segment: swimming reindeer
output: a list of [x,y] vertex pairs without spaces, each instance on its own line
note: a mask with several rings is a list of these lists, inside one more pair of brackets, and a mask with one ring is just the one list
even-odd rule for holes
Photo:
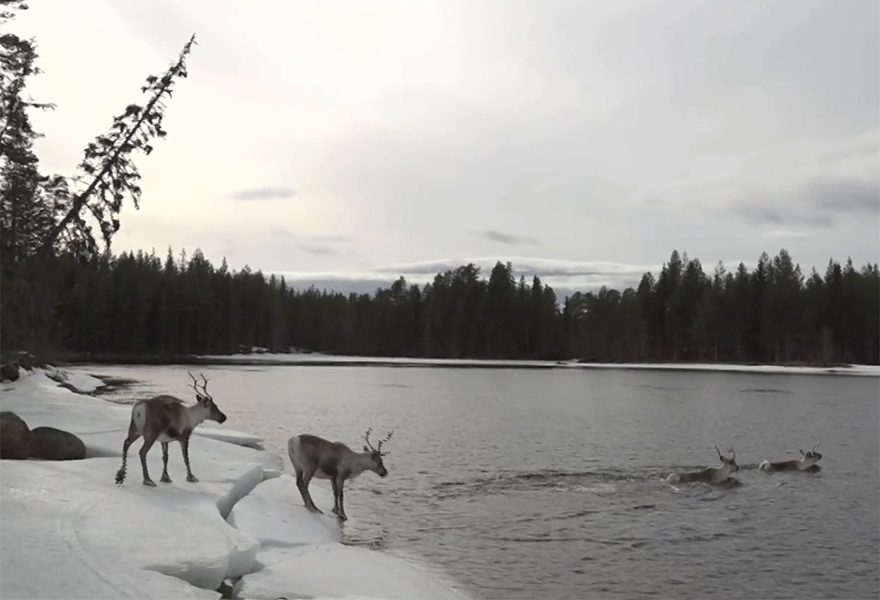
[[362,453],[355,452],[343,442],[332,442],[312,434],[301,434],[290,437],[288,441],[288,453],[295,470],[297,486],[307,509],[315,513],[324,514],[315,506],[308,489],[311,478],[330,480],[334,496],[334,507],[332,511],[342,521],[347,520],[343,503],[343,488],[346,481],[353,479],[365,471],[372,471],[384,478],[389,474],[383,463],[383,457],[388,454],[382,450],[382,445],[392,438],[393,431],[388,433],[374,448],[369,440],[372,428],[367,429]]
[[214,402],[212,396],[206,391],[208,380],[202,375],[202,388],[200,392],[195,376],[188,372],[193,381],[193,387],[196,393],[196,404],[187,407],[179,398],[169,395],[161,395],[138,401],[132,408],[131,418],[127,437],[123,443],[122,464],[116,475],[116,484],[122,484],[126,477],[127,453],[132,443],[143,435],[144,442],[139,452],[143,475],[143,484],[149,486],[157,486],[149,475],[146,460],[147,454],[157,439],[162,445],[163,470],[160,482],[171,483],[167,468],[168,464],[168,447],[170,442],[175,441],[180,443],[183,457],[187,472],[187,481],[193,483],[199,481],[191,472],[188,450],[190,437],[194,429],[206,419],[222,423],[227,419]]
[[759,464],[758,469],[766,472],[787,471],[801,471],[809,469],[815,465],[822,458],[822,454],[816,451],[820,444],[818,442],[811,450],[805,453],[803,450],[799,450],[802,458],[775,462],[764,460]]
[[716,444],[714,446],[722,465],[718,467],[710,467],[697,471],[677,473],[671,473],[666,479],[666,483],[678,483],[701,482],[711,484],[723,483],[729,479],[732,473],[739,470],[739,466],[736,462],[735,457],[735,451],[731,448],[732,457],[728,458],[722,455]]

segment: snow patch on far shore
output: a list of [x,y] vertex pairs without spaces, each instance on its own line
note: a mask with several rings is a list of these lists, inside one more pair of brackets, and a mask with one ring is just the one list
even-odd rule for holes
[[72,391],[84,394],[92,394],[101,387],[105,387],[105,383],[98,378],[81,372],[72,372],[56,368],[52,366],[48,366],[44,369],[37,369],[32,372],[26,371],[21,372],[22,376],[43,373],[50,379],[60,384],[68,386]]
[[880,376],[880,365],[855,365],[832,367],[818,367],[715,363],[585,363],[573,361],[507,360],[479,359],[453,359],[341,356],[316,353],[255,353],[250,354],[216,355],[201,355],[197,358],[221,364],[258,364],[275,365],[344,364],[385,366],[503,367],[524,367],[600,369],[666,370],[759,373],[772,373]]

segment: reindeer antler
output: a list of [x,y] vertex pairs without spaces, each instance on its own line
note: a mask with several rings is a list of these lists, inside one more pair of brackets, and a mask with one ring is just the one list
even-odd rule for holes
[[714,448],[715,448],[717,453],[719,457],[723,462],[723,457],[721,453],[716,444],[713,444]]
[[207,397],[211,399],[212,399],[212,397],[207,391],[207,387],[208,381],[206,377],[201,373],[200,374],[203,382],[202,386],[203,394]]
[[366,431],[365,436],[365,442],[368,447],[372,450],[375,450],[370,441],[369,438],[373,428],[369,427]]
[[379,441],[376,450],[381,453],[382,445],[386,442],[390,440],[393,435],[394,430],[390,430],[386,437]]
[[735,451],[733,447],[730,447],[729,451],[732,455],[731,460],[735,460]]
[[195,377],[191,372],[187,371],[193,382],[192,384],[195,391],[197,395],[201,395],[198,389],[198,381]]
[[208,398],[212,398],[210,394],[206,390],[208,381],[203,374],[200,373],[200,377],[202,378],[202,391],[200,392],[198,388],[199,381],[196,378],[192,373],[188,371],[188,373],[191,378],[193,382],[193,387],[196,393],[197,397],[203,396]]
[[814,446],[811,450],[811,452],[813,452],[818,449],[819,445],[820,447],[821,442],[820,442],[815,445]]

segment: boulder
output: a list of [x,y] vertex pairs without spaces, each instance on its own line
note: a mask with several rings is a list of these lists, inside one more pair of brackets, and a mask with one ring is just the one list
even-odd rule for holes
[[19,368],[17,363],[7,363],[0,366],[0,381],[9,381],[13,382],[19,379],[20,374],[19,372]]
[[80,460],[86,458],[86,448],[84,442],[73,433],[51,427],[41,426],[32,430],[32,436],[30,448],[30,457],[45,460]]
[[9,411],[2,411],[0,414],[0,458],[5,459],[18,459],[23,460],[29,458],[32,438],[32,433],[23,419],[13,412]]

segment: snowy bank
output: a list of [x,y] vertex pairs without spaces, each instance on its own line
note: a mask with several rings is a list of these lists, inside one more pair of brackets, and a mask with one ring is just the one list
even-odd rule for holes
[[253,353],[226,355],[198,355],[199,359],[219,364],[280,365],[335,365],[421,367],[429,366],[440,367],[478,367],[607,369],[660,370],[793,374],[880,376],[880,366],[870,365],[854,365],[839,367],[815,367],[771,365],[710,363],[591,363],[572,361],[468,359],[373,357],[328,355],[317,353]]
[[[302,506],[292,478],[282,475],[282,459],[252,446],[262,441],[252,435],[223,430],[193,438],[190,447],[191,465],[200,483],[187,483],[179,446],[173,443],[168,467],[173,483],[151,488],[142,485],[137,441],[130,452],[128,480],[120,487],[114,483],[131,409],[72,392],[71,387],[90,392],[104,384],[84,374],[72,376],[53,369],[23,372],[19,381],[3,384],[0,409],[17,413],[31,428],[48,425],[74,433],[86,443],[87,459],[66,461],[3,460],[0,467],[0,540],[0,598],[219,598],[218,588],[225,581],[244,577],[237,587],[252,589],[241,598],[309,597],[440,598],[457,597],[447,584],[403,560],[367,549],[343,546],[341,529],[335,519],[309,513]],[[161,452],[157,443],[148,455],[148,466],[154,477],[162,471]],[[326,490],[313,485],[313,496],[322,504],[333,503]],[[339,577],[339,568],[349,575]]]
[[[256,558],[259,570],[242,578],[241,593],[243,597],[256,599],[333,597],[338,598],[366,597],[394,599],[427,598],[440,600],[466,597],[440,573],[429,572],[426,567],[386,553],[341,544],[341,532],[334,517],[326,515],[311,515],[299,501],[291,507],[291,498],[299,499],[295,478],[289,475],[283,475],[260,485],[234,507],[229,519],[240,531],[258,540],[261,546]],[[334,503],[330,489],[315,482],[309,488],[317,506],[328,514]]]

